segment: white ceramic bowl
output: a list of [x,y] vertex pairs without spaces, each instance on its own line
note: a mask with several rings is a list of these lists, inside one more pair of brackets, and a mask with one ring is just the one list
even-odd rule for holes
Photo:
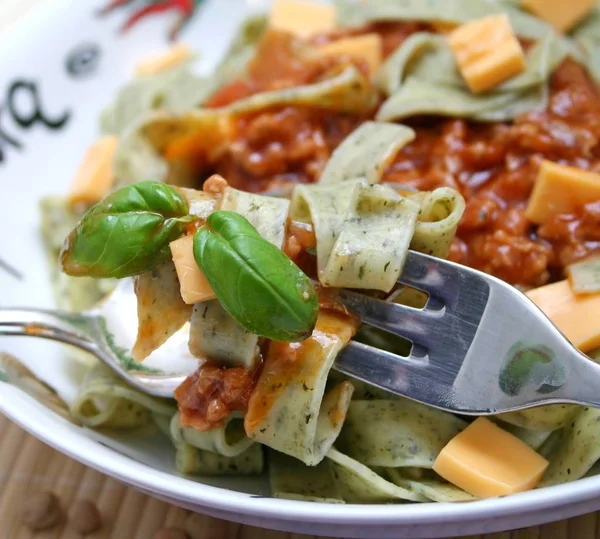
[[[38,230],[37,202],[41,195],[65,192],[84,151],[97,135],[97,115],[119,86],[132,75],[135,61],[165,47],[170,13],[145,20],[128,33],[120,35],[117,30],[131,11],[129,7],[102,19],[94,15],[104,1],[49,0],[9,31],[2,39],[2,62],[0,66],[0,225],[0,257],[24,275],[20,281],[0,269],[0,306],[54,306]],[[331,505],[269,499],[265,479],[195,479],[178,476],[173,469],[173,454],[167,444],[143,444],[132,438],[117,439],[82,429],[53,414],[43,405],[10,385],[0,383],[0,410],[38,438],[78,460],[160,498],[210,515],[258,526],[305,533],[349,537],[442,537],[507,530],[562,519],[600,509],[600,476],[568,484],[504,498],[461,504]],[[237,25],[249,10],[264,9],[267,0],[206,0],[181,38],[203,52],[199,69],[209,72],[225,49]],[[2,338],[0,350],[13,353],[69,401],[73,396],[82,368],[75,360],[69,360],[58,345],[30,340]],[[64,126],[54,129],[33,119],[36,105],[51,121],[63,120]],[[74,76],[67,66],[78,65]]]

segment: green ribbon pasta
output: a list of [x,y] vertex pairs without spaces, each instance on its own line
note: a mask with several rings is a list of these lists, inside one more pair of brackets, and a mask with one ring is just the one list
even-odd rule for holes
[[524,96],[516,96],[510,92],[479,95],[470,93],[460,88],[448,86],[444,87],[434,83],[409,77],[403,85],[401,89],[385,101],[378,111],[376,117],[380,121],[399,121],[413,116],[424,115],[435,115],[464,118],[479,121],[505,121],[513,119],[519,114],[544,109],[547,101],[547,88],[540,87]]
[[418,502],[429,501],[425,496],[397,485],[386,480],[371,469],[337,450],[333,447],[326,455],[331,464],[334,477],[344,499],[348,503],[383,503],[398,500],[404,500]]
[[[230,365],[253,366],[257,357],[258,336],[248,331],[232,318],[223,308],[217,299],[195,305],[191,320],[189,348],[192,354],[198,357],[210,357]],[[223,195],[220,207],[225,210],[231,210],[245,217],[265,239],[280,249],[283,247],[286,223],[290,201],[245,192],[228,187]],[[190,205],[190,212],[206,209],[205,219],[214,208],[211,204],[206,208],[190,195],[186,195]],[[184,194],[189,191],[183,190]]]
[[555,431],[544,431],[528,429],[504,422],[498,421],[500,427],[518,438],[528,445],[528,446],[537,451],[541,448]]
[[[354,334],[354,323],[333,313],[321,312],[315,330],[310,338],[298,344],[272,343],[267,356],[245,419],[246,432],[251,439],[298,459],[312,467],[320,463],[340,432],[353,391],[352,383],[343,382],[331,389],[325,394],[327,378],[336,356]],[[285,354],[293,354],[298,359],[294,362],[295,368],[290,369],[285,358]]]
[[164,417],[171,418],[177,410],[173,401],[152,397],[136,390],[131,387],[102,365],[98,365],[87,372],[75,399],[70,407],[70,414],[85,426],[94,428],[101,427],[109,427],[123,429],[130,429],[142,427],[152,424],[155,417]]
[[409,199],[419,202],[420,206],[418,218],[410,245],[411,249],[441,258],[446,258],[450,251],[458,226],[466,207],[465,199],[454,189],[446,187],[442,187],[429,192],[423,192],[408,196]]
[[359,184],[355,189],[344,221],[339,231],[326,264],[319,277],[322,284],[329,287],[370,289],[381,290],[388,292],[395,286],[404,265],[409,246],[414,235],[419,209],[418,204],[397,194],[394,190],[387,186]]
[[131,353],[132,357],[138,361],[142,361],[163,344],[173,335],[185,325],[192,313],[192,306],[185,303],[181,297],[180,286],[173,260],[166,260],[151,271],[135,277],[135,292],[137,299],[138,331],[136,340]]
[[234,412],[225,420],[225,424],[218,428],[202,432],[192,428],[185,428],[180,425],[179,413],[172,419],[171,428],[178,429],[176,437],[181,438],[182,442],[201,450],[208,451],[227,457],[235,457],[243,453],[251,447],[254,442],[247,437],[244,431],[243,424],[243,417],[240,413]]
[[[389,96],[400,90],[405,79],[412,77],[416,79],[451,87],[459,87],[470,93],[466,84],[458,69],[452,52],[445,36],[424,32],[411,34],[402,44],[386,61],[377,75],[376,82],[381,91]],[[491,93],[511,91],[523,91],[547,82],[550,76],[570,50],[565,40],[550,32],[527,52],[527,67],[524,71],[495,88]]]
[[583,406],[572,420],[564,429],[559,439],[555,441],[554,448],[547,456],[550,463],[538,487],[554,485],[572,481],[582,478],[600,458],[600,410]]
[[447,443],[462,430],[466,427],[466,423],[454,415],[404,399],[396,400],[354,400],[349,407],[344,425],[335,447],[352,458],[368,466],[432,468],[434,461]]
[[271,449],[268,453],[268,461],[269,479],[271,495],[276,498],[327,503],[344,503],[343,497],[334,478],[329,461],[325,459],[315,466],[307,466],[298,460]]
[[294,191],[290,213],[291,218],[305,222],[312,222],[317,240],[317,261],[320,280],[326,286],[374,289],[389,291],[398,279],[408,247],[415,250],[441,257],[447,256],[465,207],[465,202],[461,195],[451,188],[439,188],[430,193],[420,193],[403,198],[388,186],[368,186],[364,180],[349,180],[340,184],[299,186]]
[[219,300],[211,300],[194,305],[190,323],[189,348],[193,356],[200,358],[210,358],[224,365],[233,366],[239,365],[250,368],[255,365],[259,357],[258,336],[249,331],[236,321],[231,316],[222,306]]
[[418,33],[409,37],[385,63],[377,77],[378,85],[389,97],[379,109],[376,118],[382,121],[398,121],[415,115],[428,114],[465,118],[477,121],[505,121],[513,119],[519,114],[543,109],[547,106],[549,77],[568,54],[574,51],[567,41],[550,32],[527,53],[527,67],[525,71],[489,92],[482,94],[471,93],[457,69],[455,61],[445,38],[436,34]]
[[324,185],[299,186],[294,190],[290,215],[292,219],[312,222],[317,240],[317,261],[319,278],[324,285],[332,287],[349,287],[389,291],[397,281],[415,228],[419,207],[416,203],[400,196],[391,188],[384,186],[369,186],[365,180],[359,179]]
[[278,248],[282,249],[285,237],[285,228],[290,206],[289,200],[250,193],[232,188],[226,188],[219,209],[233,211],[246,218],[262,237]]
[[102,112],[100,120],[101,128],[104,133],[120,135],[126,132],[127,128],[150,112],[157,110],[169,111],[174,113],[181,112],[197,107],[209,96],[212,91],[211,79],[199,77],[191,72],[189,65],[185,64],[161,72],[136,78],[120,89],[113,103]]
[[371,184],[379,183],[386,169],[391,163],[400,149],[415,139],[416,134],[411,128],[401,125],[376,122],[365,122],[344,139],[340,145],[333,153],[321,175],[319,181],[321,185],[331,184],[358,178],[364,178]]
[[[180,473],[193,475],[216,476],[243,475],[241,476],[257,475],[262,472],[264,465],[264,458],[261,446],[257,444],[252,444],[243,451],[230,456],[225,455],[193,445],[200,441],[182,430],[177,413],[171,419],[170,430],[171,437],[176,450],[176,468]],[[199,445],[205,445],[204,440]]]
[[312,224],[316,237],[317,266],[319,275],[324,269],[344,221],[355,190],[357,186],[366,182],[362,179],[347,180],[340,184],[320,185],[299,185],[294,189],[290,209],[290,218],[294,220]]
[[475,497],[452,484],[444,481],[438,477],[420,477],[416,479],[407,476],[402,468],[387,468],[385,472],[391,482],[398,486],[423,496],[432,501],[440,503],[474,501]]
[[368,112],[376,106],[377,96],[368,78],[354,66],[349,65],[341,71],[330,75],[331,76],[313,84],[260,93],[241,99],[222,109],[234,115],[246,114],[270,107],[288,105],[302,105],[342,112],[355,113]]
[[564,404],[557,404],[501,414],[496,417],[504,422],[526,429],[536,431],[553,431],[561,428],[568,424],[577,413],[580,408],[578,405]]

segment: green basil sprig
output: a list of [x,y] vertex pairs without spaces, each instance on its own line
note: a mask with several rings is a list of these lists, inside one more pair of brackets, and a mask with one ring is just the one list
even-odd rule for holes
[[194,237],[193,248],[195,260],[206,277],[225,310],[239,323],[252,333],[278,341],[299,341],[309,336],[315,325],[319,307],[315,290],[307,276],[278,248],[263,238],[244,217],[232,211],[216,211],[210,215],[205,226],[199,228]]
[[99,278],[122,278],[140,274],[150,270],[170,256],[169,243],[184,234],[186,226],[196,218],[188,214],[189,209],[186,201],[175,189],[162,182],[139,182],[119,189],[87,211],[74,229],[66,239],[60,254],[60,261],[64,272],[73,276],[89,276]]

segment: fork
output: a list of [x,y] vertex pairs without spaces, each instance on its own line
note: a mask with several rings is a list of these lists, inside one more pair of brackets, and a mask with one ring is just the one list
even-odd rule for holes
[[[388,302],[346,289],[336,292],[340,303],[364,323],[413,342],[411,352],[405,357],[352,340],[339,355],[333,368],[342,373],[390,392],[450,412],[471,415],[485,415],[524,409],[546,404],[573,403],[600,406],[600,367],[575,348],[531,300],[512,286],[479,271],[410,250],[398,283],[426,292],[429,297],[423,309]],[[93,354],[129,384],[146,393],[161,397],[170,397],[187,374],[163,374],[128,368],[122,363],[122,352],[109,335],[101,310],[97,309],[79,314],[37,309],[0,309],[0,335],[31,336],[65,342]],[[110,301],[120,303],[118,288]]]

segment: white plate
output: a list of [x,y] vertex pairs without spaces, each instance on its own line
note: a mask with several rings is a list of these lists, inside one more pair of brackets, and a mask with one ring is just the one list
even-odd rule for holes
[[[132,10],[130,6],[101,19],[94,15],[104,1],[54,0],[40,6],[3,38],[0,71],[0,175],[1,195],[0,257],[24,274],[21,282],[0,269],[0,306],[26,306],[51,307],[53,303],[38,228],[37,200],[44,194],[64,193],[85,149],[97,137],[97,115],[118,87],[131,76],[136,61],[166,46],[166,35],[173,12],[146,19],[126,34],[117,31]],[[213,516],[264,527],[314,534],[350,537],[440,537],[489,532],[517,528],[570,517],[600,509],[600,476],[569,484],[508,497],[464,504],[330,505],[278,500],[260,496],[268,493],[264,479],[189,479],[174,473],[172,453],[168,446],[112,439],[72,425],[14,387],[0,383],[0,410],[34,435],[71,457],[158,497]],[[199,70],[209,72],[225,49],[238,23],[251,10],[263,8],[266,0],[207,0],[182,34],[182,39],[202,52]],[[81,369],[58,345],[30,340],[2,338],[0,349],[15,354],[68,401],[72,398]],[[66,68],[73,53],[80,55],[82,50],[88,53],[88,69],[74,77]],[[47,118],[65,123],[60,129],[52,129],[33,119],[36,103]]]

